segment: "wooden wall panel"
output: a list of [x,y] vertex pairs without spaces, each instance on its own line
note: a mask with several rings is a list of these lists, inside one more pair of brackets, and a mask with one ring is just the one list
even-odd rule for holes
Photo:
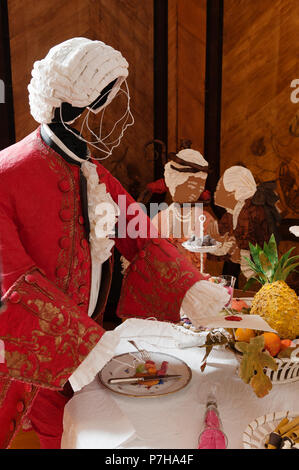
[[34,61],[42,59],[51,47],[74,36],[90,36],[88,0],[67,0],[63,2],[56,0],[49,2],[42,0],[38,2],[34,0],[26,0],[26,6],[19,0],[8,0],[11,53],[11,57],[14,103],[16,138],[17,142],[36,128],[37,124],[31,116],[29,108],[27,87],[31,78],[31,72]]
[[[120,180],[135,197],[154,177],[153,162],[146,161],[144,155],[144,145],[154,137],[154,74],[153,70],[154,64],[154,13],[152,0],[140,2],[135,0],[102,0],[93,2],[92,14],[93,39],[99,39],[120,50],[129,63],[129,71],[128,84],[130,89],[132,113],[135,119],[135,125],[127,129],[125,136],[119,148],[115,149],[112,159],[108,159],[104,163]],[[120,117],[125,110],[126,100],[119,99],[112,104],[112,109],[108,111],[113,122],[113,116]]]
[[295,0],[250,0],[224,0],[223,72],[222,99],[221,172],[233,164],[242,163],[250,168],[258,181],[277,179],[280,195],[283,202],[284,216],[290,218],[299,218],[299,194],[298,190],[299,180],[299,118],[298,105],[292,103],[290,97],[292,90],[290,86],[292,80],[298,78],[299,62],[299,3]]
[[169,152],[175,152],[177,148],[178,138],[178,118],[177,114],[178,98],[178,71],[177,67],[178,57],[178,21],[177,0],[168,0],[168,148]]
[[[40,1],[26,0],[26,8],[21,0],[8,0],[14,101],[16,133],[16,139],[19,140],[36,128],[36,124],[30,114],[27,88],[30,78],[33,62],[44,57],[52,46],[72,37],[81,36],[101,40],[121,51],[130,64],[128,82],[131,94],[131,105],[135,120],[135,126],[128,129],[119,148],[114,151],[113,156],[102,163],[136,196],[146,183],[153,179],[153,164],[146,162],[143,157],[143,145],[153,138],[153,1],[138,2],[134,0],[63,0]],[[124,112],[126,103],[117,98],[117,102],[107,109],[107,122],[111,123]],[[96,117],[92,122],[97,126]]]
[[169,43],[168,56],[169,72],[169,89],[168,93],[169,107],[169,137],[168,141],[169,151],[174,151],[179,147],[181,139],[191,139],[192,147],[202,152],[204,151],[204,129],[205,107],[205,74],[206,52],[206,0],[169,0]]
[[10,68],[9,34],[8,25],[7,0],[1,0],[0,5],[0,130],[0,150],[14,143],[15,138],[14,133],[14,120],[13,113],[12,92],[12,88]]

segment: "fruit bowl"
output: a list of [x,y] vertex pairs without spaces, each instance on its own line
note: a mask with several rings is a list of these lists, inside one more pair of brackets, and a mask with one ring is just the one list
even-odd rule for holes
[[[207,359],[211,351],[214,346],[222,346],[232,352],[239,363],[236,373],[245,383],[250,385],[257,396],[261,399],[270,392],[273,384],[280,384],[294,382],[299,380],[299,344],[298,340],[289,340],[285,339],[281,340],[275,333],[266,332],[258,334],[252,330],[239,328],[235,329],[220,329],[210,330],[207,335],[204,344],[199,347],[206,348],[206,353],[202,360],[201,370],[203,372],[207,364]],[[277,349],[277,345],[273,340],[277,338],[280,342],[280,349]]]
[[[290,358],[273,358],[277,364],[277,370],[272,370],[266,367],[264,370],[265,375],[269,377],[273,385],[274,384],[283,384],[293,382],[299,380],[299,357],[295,354],[299,354],[298,349],[292,352]],[[235,349],[232,349],[239,363],[241,363],[242,357],[241,353]]]

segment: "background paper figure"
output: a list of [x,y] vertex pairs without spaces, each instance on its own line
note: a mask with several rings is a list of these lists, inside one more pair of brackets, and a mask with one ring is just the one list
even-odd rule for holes
[[253,274],[244,260],[244,256],[250,257],[249,246],[249,242],[261,245],[270,238],[271,233],[274,233],[278,243],[278,226],[280,222],[280,216],[278,208],[279,197],[275,194],[275,182],[265,182],[258,186],[255,181],[251,171],[244,167],[240,166],[233,166],[226,170],[218,182],[214,197],[215,204],[225,209],[226,213],[222,216],[221,220],[210,229],[213,237],[217,240],[223,242],[223,246],[216,253],[217,256],[221,255],[226,262],[223,269],[223,274],[231,274],[237,277],[241,270],[244,276],[248,278]]
[[[192,234],[199,236],[199,216],[203,213],[206,217],[204,228],[204,234],[209,233],[209,228],[214,220],[213,216],[207,211],[203,209],[203,202],[200,198],[205,189],[205,185],[208,173],[208,163],[201,154],[200,152],[192,149],[183,149],[166,164],[164,173],[165,183],[169,190],[173,203],[165,209],[160,212],[151,220],[158,230],[161,237],[167,237],[171,242],[183,254],[200,270],[200,253],[191,253],[182,247],[182,243],[191,237]],[[204,260],[206,259],[206,255],[204,255]]]

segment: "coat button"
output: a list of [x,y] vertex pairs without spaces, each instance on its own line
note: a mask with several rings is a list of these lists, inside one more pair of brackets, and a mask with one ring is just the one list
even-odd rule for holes
[[61,180],[58,184],[59,189],[63,192],[67,192],[70,191],[70,185],[69,181],[65,180],[67,179],[62,179],[64,180]]
[[16,424],[15,420],[12,420],[9,425],[9,429],[11,433],[12,432],[15,430]]
[[140,258],[145,258],[146,254],[144,250],[141,250],[139,254]]
[[26,393],[31,393],[32,389],[32,385],[28,383],[27,382],[24,386],[24,389]]
[[61,279],[62,278],[63,278],[67,275],[68,271],[67,268],[63,267],[61,267],[56,269],[56,276]]
[[71,211],[67,209],[64,209],[59,212],[59,217],[60,215],[61,220],[66,221],[70,220],[72,217]]
[[10,302],[15,303],[15,304],[20,302],[21,300],[21,296],[17,291],[13,291],[15,292],[12,292],[9,298]]
[[88,270],[90,266],[90,265],[87,261],[83,261],[81,264],[81,269],[84,271]]
[[137,267],[135,264],[131,266],[132,271],[134,271],[134,273],[137,269]]
[[84,224],[84,220],[83,216],[79,216],[78,220],[79,222],[79,224],[83,225]]
[[160,243],[160,239],[156,238],[154,240],[153,238],[153,242],[155,245],[159,245]]
[[29,284],[33,284],[37,282],[37,280],[35,276],[31,274],[29,274],[25,276],[25,281]]
[[81,242],[82,249],[83,248],[87,248],[89,245],[87,240],[86,239],[82,239]]
[[59,244],[61,248],[66,249],[68,249],[70,246],[71,241],[70,238],[66,237],[61,237],[59,240]]
[[16,407],[18,412],[21,413],[24,411],[25,407],[24,402],[22,401],[18,401]]

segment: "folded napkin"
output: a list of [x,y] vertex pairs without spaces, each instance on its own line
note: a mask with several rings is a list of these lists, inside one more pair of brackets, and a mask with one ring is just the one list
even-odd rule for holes
[[128,440],[133,438],[135,434],[135,429],[130,421],[117,404],[113,398],[111,392],[107,390],[95,379],[92,383],[87,386],[78,393],[66,404],[64,412],[64,420],[63,424],[64,430],[61,445],[61,449],[112,449],[125,444]]
[[[207,332],[196,333],[182,326],[160,321],[137,319],[133,318],[127,320],[115,329],[121,339],[141,338],[136,342],[142,345],[145,349],[149,349],[151,345],[158,348],[174,349],[178,348],[180,349],[198,346],[205,343]],[[129,343],[127,348],[130,348]]]

